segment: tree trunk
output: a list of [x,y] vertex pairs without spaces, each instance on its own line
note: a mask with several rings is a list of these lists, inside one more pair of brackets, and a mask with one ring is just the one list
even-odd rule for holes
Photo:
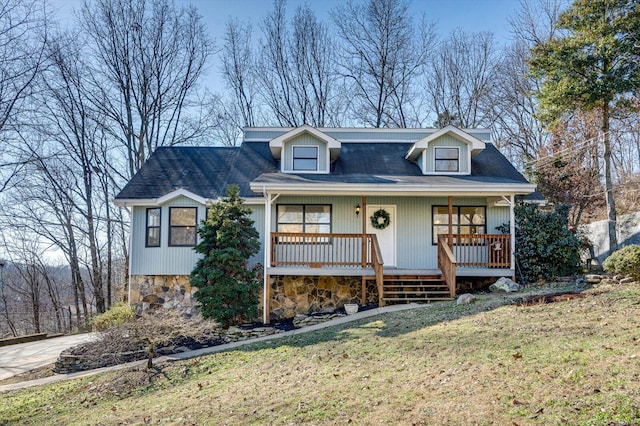
[[608,225],[609,254],[616,250],[618,248],[616,232],[616,212],[615,203],[612,186],[613,186],[611,157],[612,153],[611,153],[609,113],[609,104],[605,102],[602,109],[602,125],[601,127],[603,135],[604,160],[605,194],[607,207]]

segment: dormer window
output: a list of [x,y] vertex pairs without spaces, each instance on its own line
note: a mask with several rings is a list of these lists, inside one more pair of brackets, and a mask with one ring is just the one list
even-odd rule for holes
[[286,173],[325,174],[330,173],[331,163],[337,160],[341,147],[341,143],[337,140],[319,130],[307,125],[302,126],[291,130],[269,141],[269,146],[274,159],[280,160],[281,172]]
[[435,172],[460,172],[460,166],[459,162],[460,156],[460,149],[456,147],[435,147]]
[[457,128],[450,125],[415,142],[410,149],[405,158],[408,160],[416,162],[424,175],[438,174],[449,175],[471,175],[471,158],[484,150],[486,146],[485,142],[474,135],[479,136],[486,140],[490,136],[487,130],[474,130],[473,135]]
[[318,147],[312,146],[293,146],[293,171],[318,171]]

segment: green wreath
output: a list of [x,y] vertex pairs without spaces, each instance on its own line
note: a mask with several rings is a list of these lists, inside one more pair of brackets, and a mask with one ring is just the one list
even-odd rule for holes
[[387,211],[383,209],[379,209],[370,217],[370,221],[372,226],[377,229],[384,229],[389,226],[391,217]]

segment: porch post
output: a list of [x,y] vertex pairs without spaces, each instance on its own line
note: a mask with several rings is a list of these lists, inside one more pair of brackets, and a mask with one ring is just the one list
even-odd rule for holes
[[515,229],[515,214],[514,210],[515,200],[515,196],[511,195],[509,198],[510,212],[510,224],[511,248],[510,246],[511,252],[511,268],[514,272],[513,280],[515,281],[515,246],[516,242]]
[[362,210],[361,208],[362,217],[362,268],[366,267],[367,260],[366,256],[367,252],[366,229],[366,219],[367,221],[366,214],[366,195],[362,195]]
[[278,195],[272,199],[272,195],[265,191],[264,190],[265,202],[265,210],[264,214],[265,219],[264,230],[264,263],[263,267],[264,271],[263,276],[263,324],[269,324],[270,320],[270,275],[268,271],[271,265],[271,215],[272,203]]
[[453,207],[453,198],[450,194],[448,197],[448,241],[449,247],[453,249],[453,229],[452,225]]
[[[362,220],[362,269],[366,268],[366,261],[365,254],[367,246],[366,237],[366,196],[362,194],[362,209],[361,207]],[[366,303],[366,277],[363,275],[361,279],[361,292],[362,296],[361,303],[364,306]]]

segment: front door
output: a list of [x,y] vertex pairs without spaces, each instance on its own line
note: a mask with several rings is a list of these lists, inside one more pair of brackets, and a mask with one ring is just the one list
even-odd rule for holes
[[[366,212],[366,224],[367,222],[366,232],[370,234],[375,234],[379,244],[385,267],[392,267],[396,266],[396,205],[367,205]],[[373,226],[371,218],[375,215],[378,219],[379,226],[383,225],[385,215],[382,213],[375,214],[381,209],[388,214],[389,219],[389,223],[384,229],[380,229]]]

